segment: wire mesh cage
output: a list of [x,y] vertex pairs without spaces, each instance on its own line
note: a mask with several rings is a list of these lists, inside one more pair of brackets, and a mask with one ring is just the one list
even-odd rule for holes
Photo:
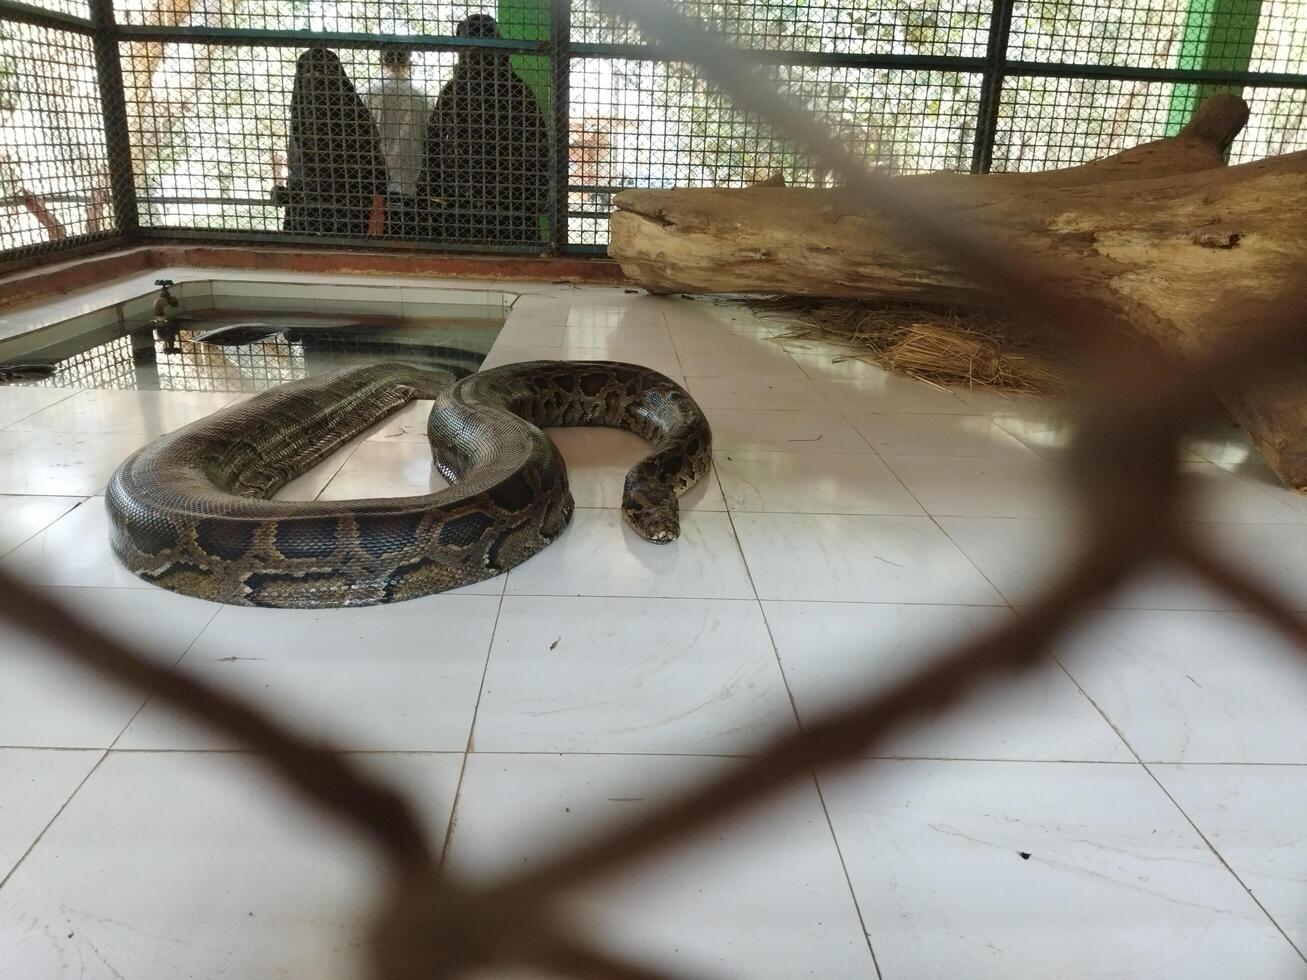
[[[599,57],[573,59],[570,86],[572,109],[569,158],[570,242],[598,246],[607,242],[606,220],[613,193],[631,187],[744,186],[780,175],[787,185],[816,186],[827,179],[792,143],[750,117],[740,113],[685,65],[660,61]],[[977,73],[916,71],[813,65],[782,65],[769,68],[768,79],[807,104],[871,164],[898,172],[967,169],[972,155],[981,78]]]
[[92,39],[86,35],[34,24],[0,21],[0,255],[31,253],[110,234],[116,229],[116,217],[109,189],[109,169]]
[[[826,180],[793,145],[745,114],[596,0],[539,0],[299,3],[288,0],[45,0],[34,7],[0,2],[1,259],[113,234],[519,252],[604,250],[613,194],[634,187],[738,186],[780,175],[789,185],[818,186]],[[1216,90],[1242,91],[1253,109],[1250,123],[1231,151],[1232,163],[1307,147],[1307,12],[1293,0],[932,0],[924,5],[893,1],[685,0],[677,8],[725,37],[875,165],[897,172],[1038,169],[1073,164],[1177,131],[1197,103]]]

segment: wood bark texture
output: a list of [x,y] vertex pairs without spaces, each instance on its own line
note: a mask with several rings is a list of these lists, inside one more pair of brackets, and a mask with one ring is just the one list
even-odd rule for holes
[[[1046,256],[1064,274],[1063,289],[1106,304],[1132,323],[1138,335],[1174,356],[1191,357],[1214,349],[1233,333],[1258,327],[1256,311],[1289,289],[1307,286],[1307,152],[1227,168],[1221,153],[1248,118],[1245,104],[1233,96],[1219,96],[1204,103],[1182,134],[1079,167],[1040,174],[924,175],[898,178],[927,186],[939,209],[1016,252]],[[755,187],[738,189],[633,190],[617,195],[609,252],[631,280],[656,292],[772,294],[893,301],[952,307],[988,307],[994,298],[983,283],[968,282],[939,257],[901,239],[886,220],[844,205],[840,189]],[[1296,490],[1307,490],[1307,374],[1299,364],[1278,381],[1233,384],[1218,393],[1283,482]]]

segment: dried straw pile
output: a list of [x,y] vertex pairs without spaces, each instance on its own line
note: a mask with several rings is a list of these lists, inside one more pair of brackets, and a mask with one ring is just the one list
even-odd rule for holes
[[944,312],[907,307],[891,307],[853,301],[824,301],[790,296],[757,301],[755,308],[763,315],[773,314],[792,328],[781,339],[819,339],[835,343],[848,351],[848,357],[870,361],[893,371],[940,385],[986,386],[1009,392],[1060,395],[1072,391],[1068,372],[1059,365],[1059,351],[1050,344],[1039,347],[1024,337],[1018,338],[1003,322],[983,314]]

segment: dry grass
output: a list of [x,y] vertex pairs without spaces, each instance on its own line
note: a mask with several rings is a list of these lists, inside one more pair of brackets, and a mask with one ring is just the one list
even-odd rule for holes
[[1001,321],[983,314],[947,312],[909,307],[895,307],[852,301],[827,301],[802,298],[782,297],[755,302],[755,310],[765,316],[771,313],[791,326],[782,339],[819,339],[835,343],[848,351],[846,357],[869,361],[895,372],[939,385],[983,386],[1014,393],[1056,395],[1073,393],[1073,386],[1059,351],[1052,346],[1037,347],[1018,336]]

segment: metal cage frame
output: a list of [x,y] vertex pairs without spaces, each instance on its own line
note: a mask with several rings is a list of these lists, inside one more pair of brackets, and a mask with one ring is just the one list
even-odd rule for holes
[[[459,51],[480,46],[546,58],[549,66],[551,161],[548,254],[603,255],[607,246],[569,240],[568,218],[596,218],[596,213],[572,209],[569,195],[579,192],[615,192],[638,184],[595,187],[569,180],[570,125],[569,92],[572,65],[577,59],[606,58],[667,63],[681,60],[658,44],[577,42],[573,38],[573,0],[549,0],[548,37],[543,40],[416,35],[402,36],[297,30],[121,24],[115,16],[113,0],[88,0],[90,17],[82,17],[12,0],[0,0],[0,23],[26,24],[90,38],[93,48],[108,159],[108,183],[115,217],[110,231],[0,250],[0,268],[28,265],[51,253],[62,255],[117,245],[163,240],[223,243],[268,243],[352,248],[477,252],[511,255],[539,254],[540,249],[518,245],[460,244],[436,240],[362,239],[251,230],[155,228],[142,225],[133,167],[120,42],[199,42],[212,46],[303,47],[311,43],[341,49],[377,50],[384,44],[399,44],[416,51]],[[1197,37],[1187,24],[1177,68],[1163,68],[1094,63],[1020,60],[1011,56],[1015,0],[992,0],[985,53],[972,56],[844,52],[835,50],[780,50],[770,47],[740,51],[754,66],[877,69],[895,72],[954,72],[978,79],[980,93],[974,120],[970,172],[985,173],[993,166],[1001,112],[1012,81],[1026,78],[1186,85],[1194,100],[1216,89],[1254,87],[1307,91],[1307,73],[1249,70],[1247,45],[1226,38],[1221,45],[1209,43],[1213,19],[1243,17],[1256,30],[1260,0],[1190,0],[1189,17],[1207,17],[1207,33]],[[192,203],[215,203],[206,198]]]

